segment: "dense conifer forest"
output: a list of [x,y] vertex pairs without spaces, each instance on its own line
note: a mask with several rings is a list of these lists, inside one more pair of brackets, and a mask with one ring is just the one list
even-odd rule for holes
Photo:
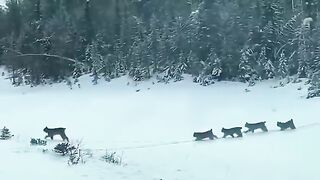
[[221,80],[245,82],[253,86],[257,81],[274,78],[291,80],[297,78],[307,78],[310,85],[308,97],[320,96],[320,27],[319,20],[320,1],[314,0],[158,0],[7,0],[5,5],[0,10],[0,65],[4,66],[9,72],[8,77],[15,86],[24,85],[36,85],[59,82],[77,83],[79,76],[86,74],[90,74],[92,78],[92,84],[96,84],[104,80],[109,81],[120,76],[127,75],[135,81],[142,81],[154,77],[160,82],[179,81],[183,79],[183,74],[193,75],[193,81],[205,86]]

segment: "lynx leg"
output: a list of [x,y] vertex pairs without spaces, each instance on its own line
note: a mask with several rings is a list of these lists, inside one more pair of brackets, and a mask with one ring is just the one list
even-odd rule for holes
[[64,134],[62,134],[60,135],[64,142],[66,139],[68,143],[69,141],[68,137]]
[[227,138],[225,137],[228,135],[224,134],[223,138]]
[[268,130],[265,126],[264,128],[263,126],[262,131],[267,132],[268,132]]

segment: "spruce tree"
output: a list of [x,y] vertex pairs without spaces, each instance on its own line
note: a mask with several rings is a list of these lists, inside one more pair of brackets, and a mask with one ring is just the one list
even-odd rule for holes
[[312,74],[310,80],[310,86],[308,90],[308,94],[307,98],[320,97],[320,48],[319,44],[318,44],[315,50],[314,56],[313,59],[313,64],[311,67]]
[[289,72],[288,59],[285,54],[283,50],[280,55],[279,61],[278,72],[279,77],[283,78],[287,78],[285,77],[289,76]]
[[249,48],[250,49],[246,49],[242,50],[239,66],[239,75],[240,81],[245,82],[249,82],[249,85],[254,85],[256,80],[258,79],[257,73],[253,66],[252,62],[253,60],[253,51]]
[[11,133],[9,129],[5,127],[2,129],[1,128],[0,140],[6,140],[10,139],[13,135],[11,135]]
[[105,68],[104,60],[98,49],[98,45],[96,41],[93,41],[92,44],[88,45],[86,51],[86,57],[85,61],[89,64],[91,65],[90,72],[92,77],[93,77],[92,81],[93,85],[99,84],[98,83],[99,78],[101,70]]
[[311,80],[310,86],[311,85],[308,89],[308,94],[307,98],[320,97],[320,70],[316,71],[318,72],[313,73]]
[[263,46],[259,55],[258,61],[258,65],[259,65],[262,71],[261,72],[259,75],[264,79],[269,79],[274,77],[275,73],[275,68],[273,64],[270,59],[267,58],[266,53],[266,48],[264,47]]

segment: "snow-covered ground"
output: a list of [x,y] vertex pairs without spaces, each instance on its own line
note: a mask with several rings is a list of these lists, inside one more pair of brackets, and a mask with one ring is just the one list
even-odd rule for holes
[[6,2],[6,0],[0,0],[0,6],[4,6]]
[[[269,180],[319,180],[320,142],[320,98],[305,99],[306,89],[303,83],[291,84],[281,88],[270,88],[276,85],[276,81],[263,82],[249,88],[245,84],[233,82],[220,82],[208,87],[202,87],[187,80],[177,83],[153,85],[152,80],[136,85],[125,77],[110,82],[92,86],[86,76],[81,79],[81,88],[75,87],[71,90],[64,84],[32,88],[28,87],[12,87],[5,77],[0,77],[0,127],[7,126],[15,136],[10,141],[0,141],[0,179],[55,180],[85,179],[92,180],[200,180],[246,180],[250,179]],[[58,156],[50,150],[60,141],[60,137],[48,141],[48,147],[38,147],[30,146],[30,137],[43,138],[46,134],[41,130],[45,127],[67,127],[66,132],[72,143],[81,142],[82,148],[87,152],[92,153],[92,157],[86,157],[86,163],[68,167],[66,158]],[[244,126],[245,122],[258,122],[266,120],[270,133],[245,134],[243,138],[231,139],[221,139],[210,141],[194,142],[192,135],[194,131],[204,131],[212,128],[214,133],[221,137],[221,127]],[[106,149],[122,154],[123,165],[119,166],[108,164],[100,159]],[[292,117],[298,129],[292,131],[280,132],[276,125],[276,121],[288,121]],[[48,148],[49,152],[43,153],[42,148]],[[247,87],[251,92],[244,92]],[[300,86],[303,90],[297,90]]]

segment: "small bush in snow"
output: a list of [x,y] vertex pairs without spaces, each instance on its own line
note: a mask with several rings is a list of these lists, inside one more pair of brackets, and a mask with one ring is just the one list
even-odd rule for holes
[[84,161],[81,149],[79,148],[80,144],[78,144],[75,148],[70,150],[69,154],[69,158],[68,163],[70,165],[74,165],[79,164],[79,162],[85,163],[84,162],[86,161]]
[[316,97],[320,97],[320,89],[316,89],[316,88],[311,87],[307,90],[309,91],[307,96],[307,100],[308,99]]
[[76,149],[76,147],[68,143],[59,143],[61,144],[57,144],[54,148],[54,152],[55,152],[63,156],[68,155],[66,154],[70,154],[70,152]]
[[7,140],[11,138],[12,137],[14,136],[12,134],[11,136],[10,130],[8,128],[4,127],[1,131],[0,140]]
[[116,152],[110,152],[106,151],[106,154],[101,158],[108,163],[112,164],[121,165],[122,163],[122,156],[120,156],[116,155]]
[[61,155],[62,156],[66,156],[67,154],[69,159],[68,161],[68,165],[75,165],[80,163],[80,162],[84,163],[85,162],[83,156],[82,150],[80,148],[80,144],[74,145],[72,145],[68,143],[59,143],[61,144],[57,144],[54,149],[54,152]]
[[30,144],[32,145],[36,145],[45,146],[47,145],[47,141],[45,140],[39,139],[41,138],[35,139],[36,138],[31,138]]

